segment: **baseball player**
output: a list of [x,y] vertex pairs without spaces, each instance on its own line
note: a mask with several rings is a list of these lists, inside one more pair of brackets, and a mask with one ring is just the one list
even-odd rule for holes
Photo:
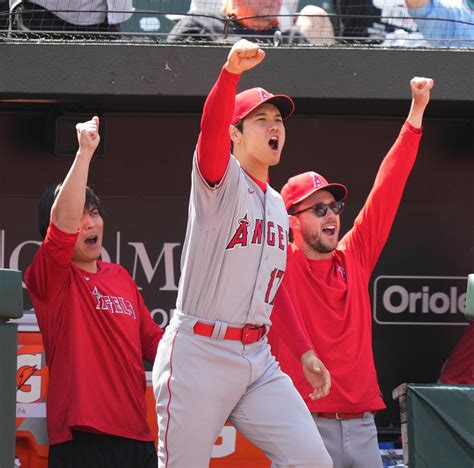
[[272,348],[284,371],[288,373],[308,405],[336,468],[382,468],[374,416],[375,411],[385,408],[378,385],[372,350],[372,318],[368,287],[368,282],[388,236],[401,199],[406,182],[415,161],[421,136],[422,117],[429,101],[433,80],[425,78],[415,78],[411,81],[412,103],[410,112],[398,138],[381,164],[373,187],[351,230],[339,241],[340,217],[348,190],[343,184],[330,183],[316,172],[308,172],[292,177],[281,191],[289,216],[294,242],[290,244],[284,285],[320,357],[330,370],[333,383],[330,396],[318,402],[307,397],[308,387],[296,361],[284,343],[275,342],[274,329],[271,334]]
[[29,291],[42,335],[49,372],[49,383],[47,403],[47,427],[50,447],[48,464],[50,468],[74,468],[87,466],[93,468],[156,468],[157,457],[152,435],[146,420],[146,404],[144,395],[146,383],[142,359],[153,362],[158,344],[163,332],[153,320],[132,278],[122,266],[100,261],[104,223],[98,198],[86,184],[91,160],[100,140],[98,116],[91,120],[77,125],[79,148],[73,163],[63,183],[46,191],[40,200],[39,221],[41,234],[44,240],[25,275],[25,281]]
[[[160,467],[199,468],[208,466],[213,445],[228,418],[239,432],[263,450],[277,467],[331,467],[332,463],[307,408],[288,377],[282,373],[270,352],[266,337],[273,302],[285,270],[288,220],[282,199],[267,183],[269,167],[278,164],[285,141],[283,119],[293,113],[293,103],[289,96],[272,94],[260,88],[254,88],[235,95],[240,75],[259,64],[266,54],[254,44],[242,39],[234,45],[204,107],[199,138],[193,161],[192,180],[188,223],[182,258],[182,269],[176,309],[159,347],[153,370],[153,383],[157,406],[159,433],[158,459]],[[311,393],[313,399],[328,394],[330,383],[329,375],[315,355],[311,345],[304,336],[293,341],[294,351],[301,359],[313,385]],[[284,294],[277,299],[285,302]]]

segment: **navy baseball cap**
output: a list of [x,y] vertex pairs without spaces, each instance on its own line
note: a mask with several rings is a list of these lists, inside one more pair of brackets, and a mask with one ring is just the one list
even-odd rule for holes
[[292,115],[294,111],[294,102],[289,96],[281,94],[275,95],[259,87],[249,89],[238,94],[235,99],[235,106],[232,124],[234,125],[239,121],[247,116],[251,112],[259,106],[265,103],[269,103],[275,105],[279,110],[283,119],[284,119]]

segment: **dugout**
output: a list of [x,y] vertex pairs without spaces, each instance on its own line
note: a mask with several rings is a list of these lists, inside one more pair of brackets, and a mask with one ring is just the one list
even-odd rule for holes
[[[337,47],[329,48],[269,49],[265,63],[242,79],[241,88],[257,85],[296,97],[296,115],[287,122],[287,145],[280,165],[271,172],[272,185],[279,190],[290,174],[312,169],[349,187],[350,193],[343,219],[343,231],[348,229],[365,200],[381,160],[396,137],[409,107],[409,79],[414,75],[434,77],[436,85],[425,119],[425,132],[415,168],[409,180],[391,235],[369,285],[374,309],[373,326],[374,350],[380,383],[388,409],[376,416],[380,433],[386,437],[399,432],[399,412],[390,392],[402,382],[436,383],[440,369],[467,324],[461,312],[468,274],[472,272],[474,261],[472,191],[474,180],[474,51],[464,50],[417,50]],[[36,225],[37,197],[46,185],[64,176],[72,160],[63,149],[75,144],[68,121],[98,113],[105,127],[103,155],[95,158],[89,182],[104,200],[106,211],[105,256],[124,265],[133,274],[156,321],[166,325],[176,297],[180,254],[185,230],[192,154],[199,128],[199,115],[206,95],[226,57],[227,48],[215,46],[172,46],[161,44],[34,43],[4,40],[0,45],[0,254],[0,268],[26,269],[40,240]],[[25,309],[32,307],[25,292]]]

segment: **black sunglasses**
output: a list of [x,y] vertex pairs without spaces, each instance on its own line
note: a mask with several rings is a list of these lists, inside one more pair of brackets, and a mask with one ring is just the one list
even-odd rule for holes
[[314,215],[318,217],[324,217],[327,213],[328,207],[336,216],[342,213],[344,206],[344,202],[340,201],[332,201],[328,204],[320,202],[299,211],[290,214],[293,215],[297,215],[306,211],[312,210]]

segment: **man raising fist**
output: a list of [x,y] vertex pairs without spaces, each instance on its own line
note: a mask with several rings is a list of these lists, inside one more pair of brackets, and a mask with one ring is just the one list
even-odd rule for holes
[[[243,39],[233,46],[217,81],[206,100],[201,121],[201,130],[193,160],[192,183],[187,231],[182,256],[182,268],[176,309],[159,347],[153,371],[153,380],[159,427],[158,467],[181,468],[204,468],[209,466],[212,448],[228,418],[239,432],[263,450],[277,467],[331,468],[332,463],[306,406],[287,376],[283,374],[271,354],[266,338],[274,299],[286,267],[288,217],[281,196],[268,185],[269,167],[278,164],[285,141],[284,119],[293,113],[293,102],[287,95],[274,95],[261,88],[252,88],[235,96],[240,75],[261,63],[266,54],[256,45]],[[288,328],[288,343],[311,376],[313,397],[318,398],[327,394],[330,386],[329,374],[321,368],[308,338],[304,336],[290,311],[283,321]],[[277,301],[284,302],[284,294]]]
[[49,370],[49,384],[47,400],[47,423],[49,443],[49,468],[156,468],[157,458],[152,435],[147,425],[145,397],[146,382],[142,358],[153,363],[158,344],[163,332],[153,320],[133,280],[122,266],[100,261],[104,223],[99,199],[87,185],[90,162],[99,143],[99,117],[93,117],[90,121],[76,125],[79,148],[73,163],[63,183],[50,188],[41,197],[39,209],[39,228],[44,240],[26,273],[25,280],[34,307],[44,344],[46,360]]
[[[382,467],[374,418],[375,411],[385,408],[378,385],[372,350],[372,316],[368,288],[369,279],[387,239],[403,193],[406,182],[415,161],[421,136],[422,117],[429,101],[433,80],[425,78],[413,78],[411,82],[412,102],[410,112],[398,138],[382,162],[373,187],[351,230],[339,241],[340,218],[348,191],[344,184],[330,183],[317,172],[307,172],[290,178],[281,193],[287,209],[294,241],[289,248],[287,269],[284,284],[298,315],[309,335],[317,354],[331,373],[332,385],[329,396],[319,401],[307,397],[311,390],[300,368],[300,364],[272,330],[271,340],[273,351],[285,372],[289,374],[308,406],[336,468],[373,468]],[[273,314],[279,314],[281,304],[277,303]]]

